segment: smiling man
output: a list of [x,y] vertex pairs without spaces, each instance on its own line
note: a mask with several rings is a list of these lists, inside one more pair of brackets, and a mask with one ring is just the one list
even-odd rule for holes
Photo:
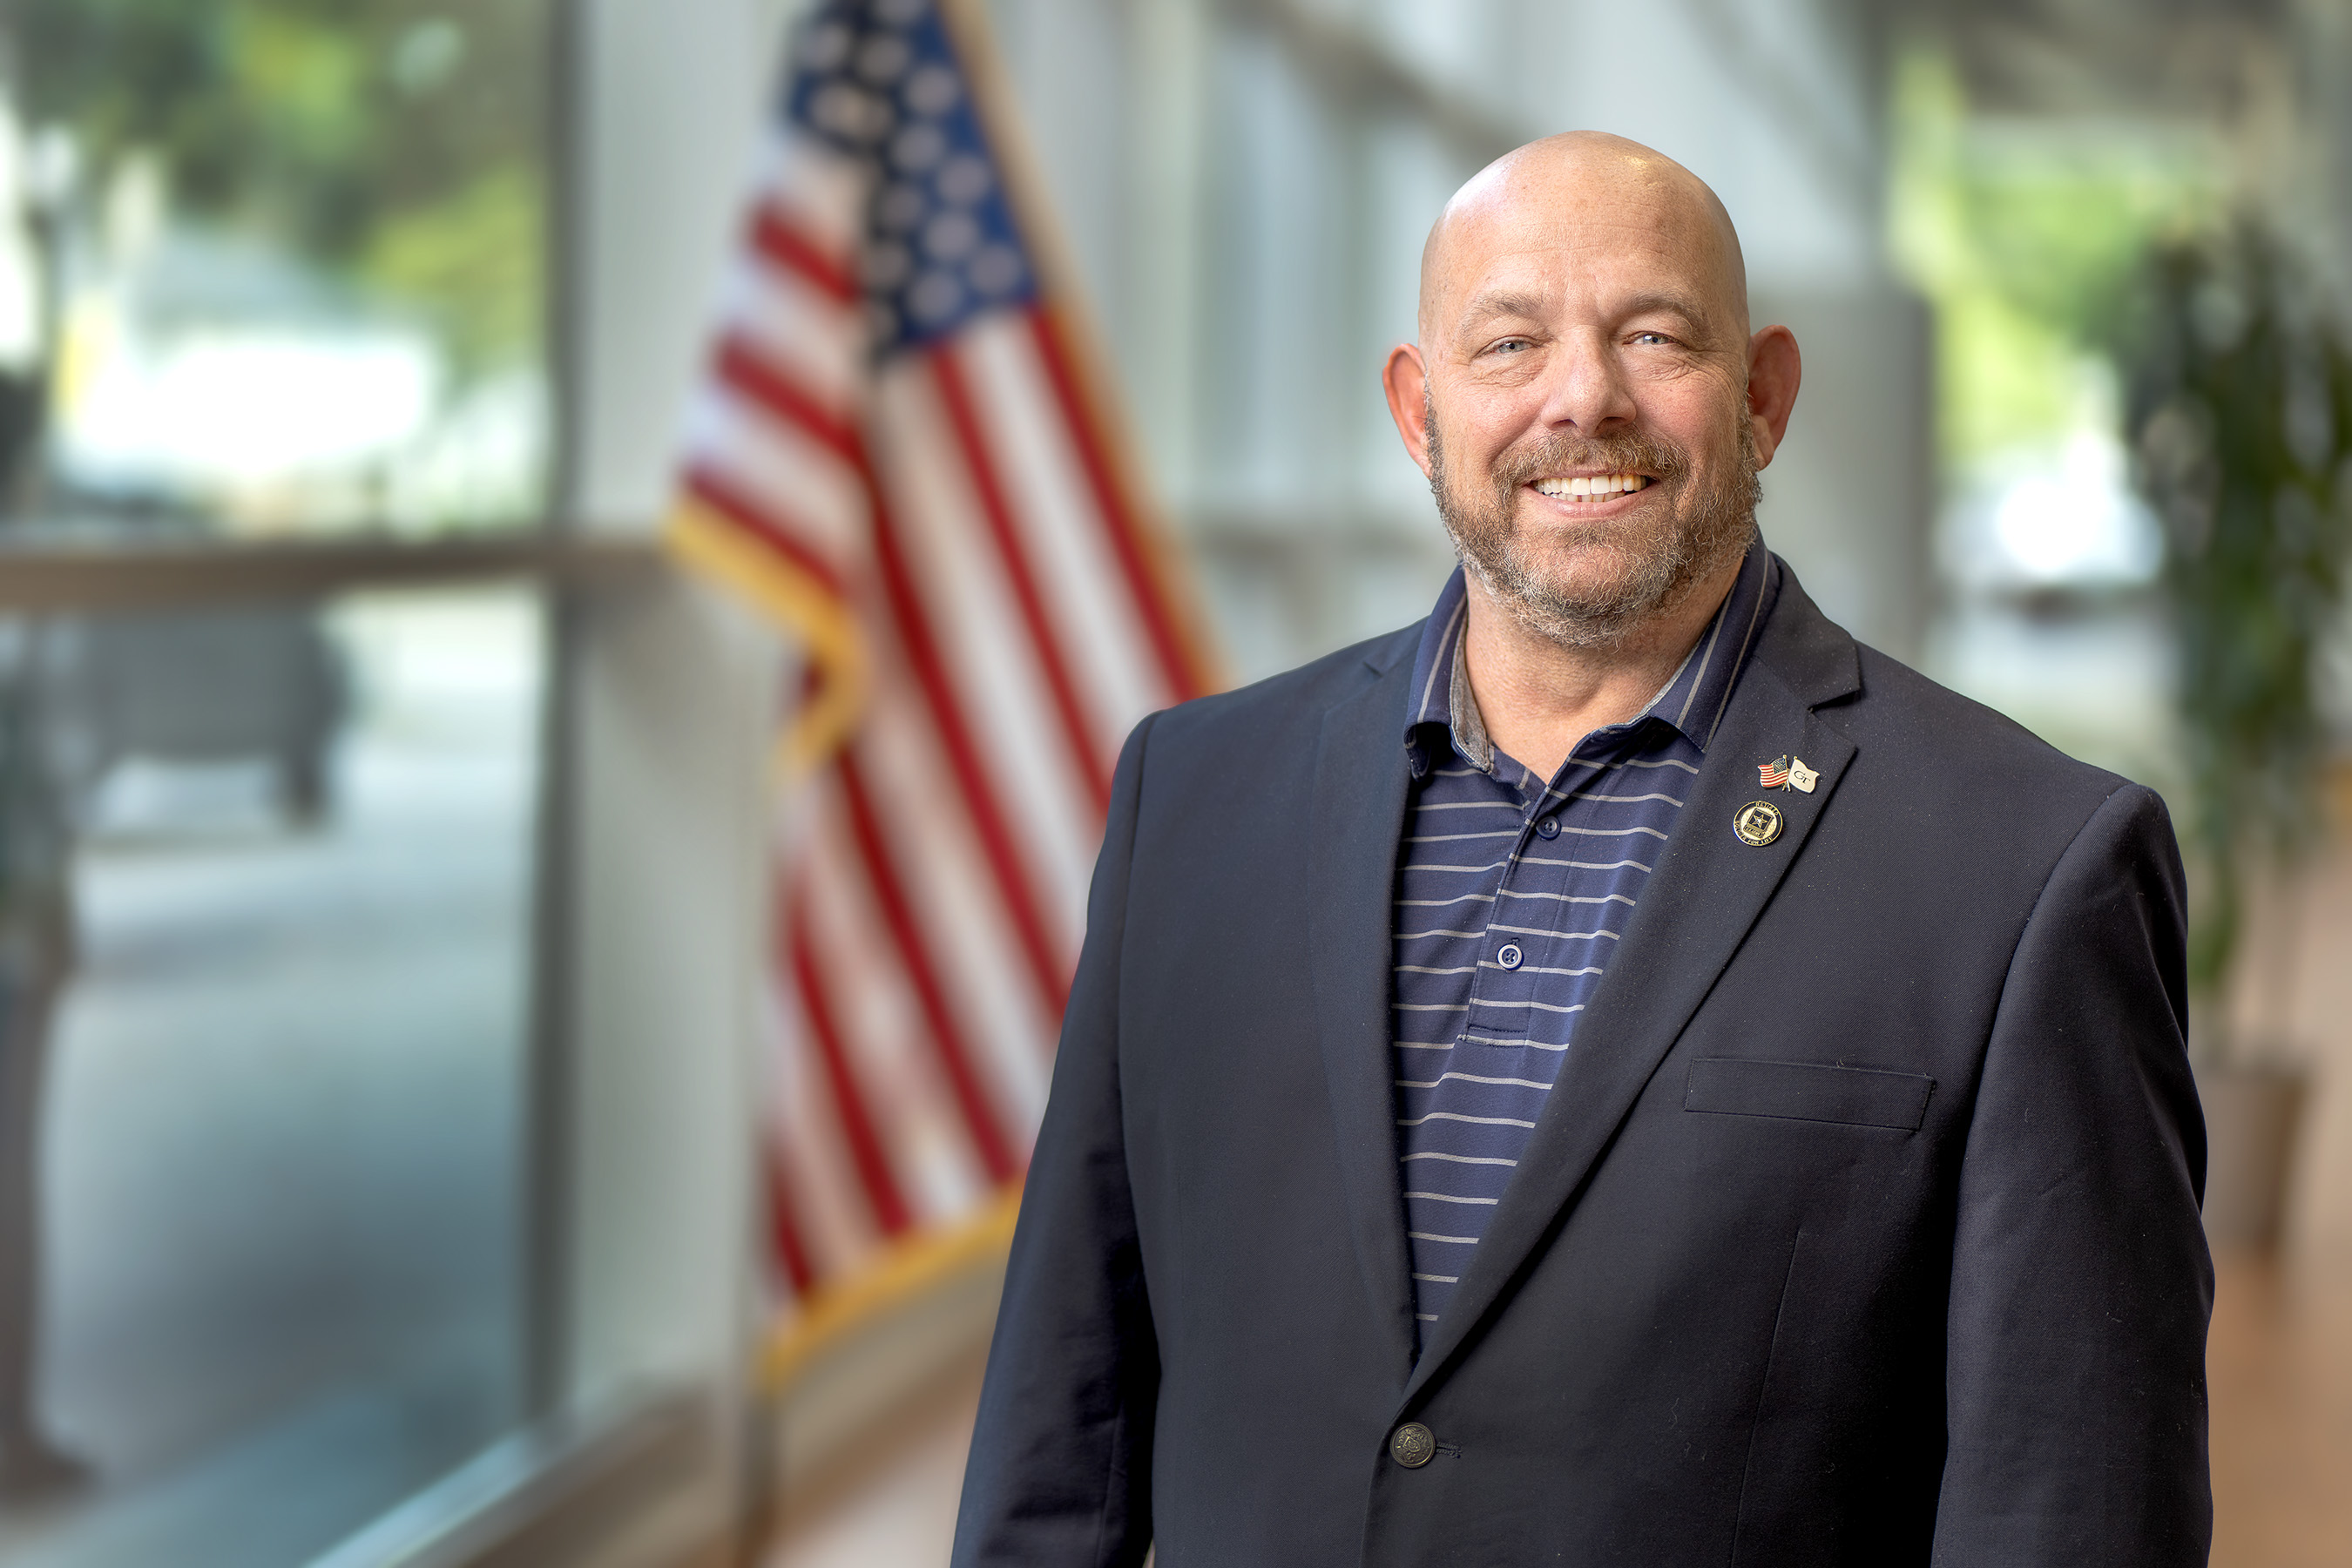
[[1714,195],[1683,168],[1635,143],[1583,132],[1530,144],[1484,171],[1448,204],[1425,248],[1418,342],[1392,351],[1383,380],[1404,445],[1425,471],[1462,562],[1426,622],[1263,684],[1148,719],[1123,754],[1081,963],[1009,1271],[957,1533],[959,1565],[1207,1565],[2201,1564],[2210,1530],[2201,1355],[2212,1280],[2197,1214],[2203,1134],[2182,1047],[2181,873],[2161,804],[1865,648],[1824,619],[1755,532],[1757,489],[1796,405],[1801,356],[1785,328],[1750,329],[1738,237]]

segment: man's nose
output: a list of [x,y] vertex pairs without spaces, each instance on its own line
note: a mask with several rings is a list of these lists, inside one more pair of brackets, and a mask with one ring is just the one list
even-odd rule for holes
[[1612,338],[1597,331],[1580,331],[1564,335],[1547,372],[1541,418],[1549,427],[1572,429],[1582,436],[1596,436],[1619,424],[1633,421],[1636,411],[1622,357]]

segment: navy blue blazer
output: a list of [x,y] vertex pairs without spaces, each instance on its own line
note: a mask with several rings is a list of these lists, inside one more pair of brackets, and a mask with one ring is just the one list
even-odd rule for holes
[[[1493,1564],[2201,1565],[2210,1536],[2203,1354],[2212,1277],[2199,1216],[2204,1131],[2184,1050],[2182,871],[2165,809],[2150,791],[2065,758],[2013,724],[1850,639],[1789,579],[1519,1166],[1454,1297],[1416,1361],[1390,1079],[1391,897],[1408,774],[1401,746],[1416,627],[1144,721],[1123,752],[1081,961],[1012,1257],[956,1532],[959,1568],[1139,1564],[1156,1542],[1160,1568]],[[1759,848],[1731,830],[1764,760],[1798,754],[1822,775],[1812,794],[1774,793],[1786,828]],[[1391,1433],[1412,1421],[1433,1434],[1436,1457],[1412,1468],[1391,1457]]]

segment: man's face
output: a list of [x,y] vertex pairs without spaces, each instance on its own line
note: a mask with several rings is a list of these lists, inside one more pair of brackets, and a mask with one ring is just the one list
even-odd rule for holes
[[1429,474],[1441,513],[1466,564],[1499,605],[1529,629],[1570,647],[1612,643],[1738,558],[1752,537],[1759,453],[1747,404],[1747,335],[1717,230],[1678,193],[1613,182],[1565,181],[1507,194],[1469,215],[1446,237],[1424,326]]

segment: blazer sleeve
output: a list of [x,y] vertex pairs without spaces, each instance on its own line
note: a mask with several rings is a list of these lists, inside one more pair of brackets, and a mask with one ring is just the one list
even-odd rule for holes
[[2014,953],[1987,1048],[1960,1175],[1946,1361],[1948,1444],[1932,1562],[1947,1568],[2121,1565],[2155,1568],[2205,1564],[2210,1532],[2204,1347],[2214,1279],[2199,1214],[2206,1156],[2203,1123],[2187,1058],[2182,871],[2168,816],[2150,791],[2125,785],[2104,801],[2054,866]]
[[1066,1015],[1046,1109],[1027,1177],[965,1477],[951,1563],[959,1568],[1129,1568],[1143,1562],[1151,1540],[1150,1474],[1159,1365],[1128,1178],[1118,1067],[1119,967],[1145,745],[1151,718],[1130,734],[1116,771],[1106,836],[1094,874],[1084,946]]

